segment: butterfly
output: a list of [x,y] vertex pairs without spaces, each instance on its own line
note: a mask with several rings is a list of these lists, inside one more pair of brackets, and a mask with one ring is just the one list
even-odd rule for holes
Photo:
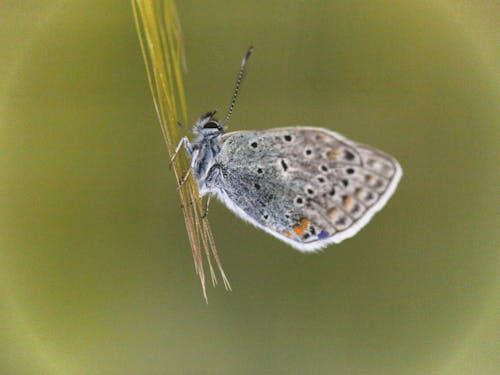
[[182,137],[172,157],[172,161],[183,146],[191,159],[191,165],[180,184],[181,186],[192,172],[201,196],[208,195],[206,213],[211,196],[215,196],[239,217],[303,252],[314,251],[353,236],[370,221],[374,214],[382,209],[394,192],[402,175],[402,169],[395,158],[375,148],[355,142],[335,132],[321,128],[300,126],[254,131],[238,131],[226,133],[226,125],[233,111],[239,89],[252,48],[249,48],[242,62],[228,113],[223,122],[215,118],[216,111],[207,112],[197,120],[192,130],[196,137],[192,143],[187,137]]

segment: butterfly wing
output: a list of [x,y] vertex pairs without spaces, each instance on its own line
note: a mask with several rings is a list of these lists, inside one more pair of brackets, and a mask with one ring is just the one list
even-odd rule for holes
[[373,215],[383,207],[394,192],[402,174],[401,168],[394,158],[374,148],[356,143],[336,133],[320,128],[294,127],[251,132],[235,132],[224,135],[220,152],[217,158],[221,169],[220,177],[213,190],[229,208],[246,220],[302,251],[313,251],[332,243],[337,243],[354,235],[369,222]]

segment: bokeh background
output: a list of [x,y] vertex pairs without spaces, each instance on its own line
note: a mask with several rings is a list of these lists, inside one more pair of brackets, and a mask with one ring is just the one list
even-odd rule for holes
[[355,237],[315,255],[303,255],[236,218],[219,203],[213,203],[209,217],[233,292],[208,286],[209,304],[204,303],[192,260],[174,180],[152,104],[129,3],[125,1],[6,1],[0,4],[0,338],[0,374],[12,374],[490,374],[498,374],[499,285],[498,194],[499,99],[498,6],[492,1],[237,1],[183,1],[178,4],[185,37],[188,68],[185,80],[191,122],[204,110],[227,109],[239,63],[249,43],[256,46],[231,125],[232,131],[301,124],[325,127],[385,150],[400,159],[405,174],[398,190],[384,210]]

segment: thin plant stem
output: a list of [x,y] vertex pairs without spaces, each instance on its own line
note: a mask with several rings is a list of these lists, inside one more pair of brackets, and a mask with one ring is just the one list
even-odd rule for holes
[[[146,70],[149,85],[155,108],[169,155],[171,157],[181,137],[177,119],[181,118],[183,123],[187,123],[187,109],[183,79],[183,72],[186,68],[181,27],[176,5],[174,0],[131,0],[135,23]],[[213,285],[217,285],[217,277],[211,259],[213,257],[221,278],[226,289],[231,290],[229,282],[223,270],[208,221],[199,214],[203,212],[203,205],[199,195],[197,184],[191,176],[179,190],[182,211],[192,252],[196,271],[201,282],[204,299],[208,301],[207,297],[203,255],[205,256]],[[178,185],[184,173],[189,167],[189,160],[181,151],[173,163],[173,169]]]

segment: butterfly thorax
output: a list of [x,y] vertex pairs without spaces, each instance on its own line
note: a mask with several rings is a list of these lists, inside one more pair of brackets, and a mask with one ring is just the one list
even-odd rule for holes
[[211,190],[211,185],[220,173],[220,167],[217,161],[217,157],[220,152],[222,141],[221,137],[224,133],[223,127],[213,118],[214,112],[210,112],[200,117],[192,130],[198,136],[192,145],[192,155],[191,153],[192,162],[191,166],[201,194],[201,196]]
[[201,189],[203,190],[206,180],[210,178],[210,174],[213,173],[213,169],[217,167],[217,156],[220,151],[220,145],[221,141],[219,136],[218,138],[203,139],[193,144],[192,165],[193,171]]

